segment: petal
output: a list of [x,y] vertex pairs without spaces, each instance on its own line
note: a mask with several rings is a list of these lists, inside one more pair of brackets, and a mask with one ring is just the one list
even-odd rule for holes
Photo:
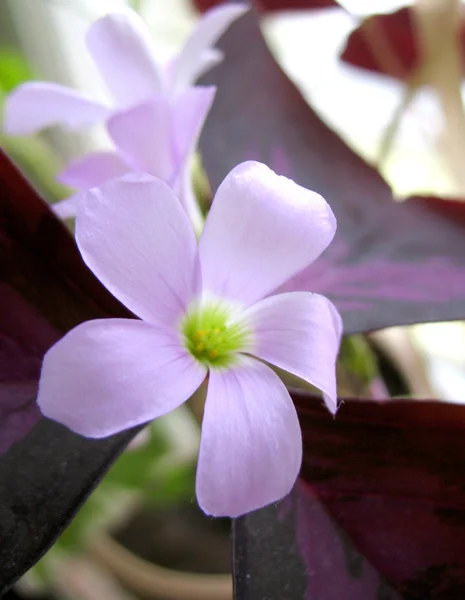
[[181,164],[185,163],[187,158],[194,152],[196,146],[203,126],[214,99],[216,91],[216,86],[203,87],[197,86],[189,89],[181,95],[175,100],[173,108],[174,114],[174,137],[176,150]]
[[169,412],[185,401],[199,387],[207,372],[181,349],[175,337],[161,334],[157,329],[141,321],[120,319],[102,319],[83,323],[72,330],[45,354],[39,385],[38,404],[44,415],[65,425],[77,433],[89,437],[101,438],[143,423]]
[[191,162],[203,125],[213,102],[216,91],[215,86],[205,87],[196,86],[189,89],[174,102],[174,132],[177,155],[178,170],[174,183],[177,194],[196,232],[201,232],[203,225],[203,217],[192,187]]
[[100,185],[106,181],[123,175],[127,173],[129,169],[123,160],[114,152],[97,152],[95,153],[89,153],[82,157],[70,162],[64,170],[57,176],[57,180],[65,185],[72,187],[78,190],[85,191],[93,187]]
[[238,3],[232,5],[216,7],[210,10],[202,17],[197,26],[187,41],[173,66],[172,75],[172,94],[175,96],[194,84],[196,80],[210,68],[219,62],[222,58],[222,53],[218,50],[212,48],[217,41],[233,22],[246,12],[249,8],[246,4]]
[[76,221],[76,240],[85,262],[105,286],[128,308],[142,319],[170,326],[181,316],[196,290],[197,276],[196,241],[193,231],[181,205],[171,189],[162,181],[147,175],[130,174],[119,180],[113,180],[82,195],[80,200]]
[[339,349],[342,330],[342,321],[337,310],[331,302],[323,296],[306,292],[295,292],[272,296],[260,301],[245,311],[244,315],[254,332],[255,346],[252,353],[258,357],[305,380],[322,391],[328,409],[334,414],[337,409],[336,370],[336,360]]
[[19,86],[5,99],[3,130],[8,135],[28,135],[55,124],[61,124],[73,129],[77,129],[97,123],[105,119],[109,111],[107,107],[77,91],[59,84],[43,82],[30,82]]
[[217,295],[249,305],[268,294],[293,275],[314,261],[332,240],[336,229],[336,220],[329,206],[321,196],[298,185],[285,177],[279,176],[261,163],[251,161],[240,164],[232,170],[218,188],[199,243],[199,249],[203,281],[205,289]]
[[108,120],[107,125],[108,132],[116,145],[124,154],[127,161],[137,170],[145,171],[170,183],[176,169],[175,156],[175,144],[172,108],[166,97],[160,94],[149,101],[116,114]]
[[117,104],[121,108],[126,108],[146,100],[154,94],[159,93],[162,89],[162,72],[155,59],[155,55],[148,30],[142,19],[134,11],[128,10],[123,12],[110,14],[100,19],[89,28],[86,38],[87,47],[103,78],[109,91]]
[[135,169],[142,170],[173,184],[196,145],[203,125],[213,100],[216,89],[213,85],[209,87],[193,87],[179,97],[173,105],[163,94],[154,95],[149,101],[116,114],[108,120],[107,126],[109,134],[118,148],[123,151],[127,159]]
[[174,182],[173,189],[185,211],[190,221],[194,231],[197,236],[200,236],[204,223],[204,218],[201,210],[194,190],[192,178],[192,161],[188,160],[183,166],[179,174]]
[[57,217],[61,219],[73,218],[76,216],[78,203],[80,198],[80,194],[75,194],[64,200],[55,203],[51,205],[51,208]]
[[245,358],[241,364],[229,370],[211,370],[203,421],[196,484],[196,491],[199,504],[206,513],[211,515],[236,517],[281,499],[290,491],[298,475],[302,457],[302,441],[300,428],[295,408],[285,387],[276,374],[267,366],[253,359]]

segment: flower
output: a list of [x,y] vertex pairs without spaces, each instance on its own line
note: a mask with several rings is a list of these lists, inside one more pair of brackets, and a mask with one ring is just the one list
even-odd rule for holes
[[321,389],[330,412],[336,412],[335,362],[341,335],[341,319],[334,305],[325,297],[305,291],[272,295],[276,288],[317,258],[332,240],[336,227],[335,217],[323,198],[256,162],[244,162],[232,170],[219,187],[198,244],[188,220],[172,190],[162,181],[147,175],[130,175],[84,193],[76,219],[76,239],[83,259],[108,290],[141,320],[107,319],[84,322],[65,335],[45,355],[39,386],[38,403],[44,414],[86,437],[104,437],[168,413],[189,398],[208,376],[208,387],[203,419],[196,483],[197,500],[205,513],[235,517],[282,498],[291,490],[301,466],[302,442],[297,414],[287,389],[267,362],[291,373]]
[[[98,20],[89,28],[86,38],[87,48],[105,83],[110,97],[106,103],[65,86],[44,82],[30,82],[20,85],[6,98],[4,113],[4,132],[10,135],[27,135],[54,124],[60,124],[72,129],[78,129],[104,121],[109,134],[116,147],[116,151],[90,153],[70,163],[58,177],[59,181],[78,190],[84,191],[105,181],[131,171],[147,172],[162,179],[174,188],[196,228],[200,230],[201,216],[191,187],[190,176],[190,158],[195,148],[201,129],[214,97],[215,87],[193,87],[194,81],[222,58],[221,52],[212,47],[230,24],[248,9],[245,5],[236,4],[212,9],[201,20],[176,59],[165,68],[157,63],[148,30],[136,12],[130,10],[109,14]],[[64,218],[76,215],[77,195],[54,206],[58,215]]]

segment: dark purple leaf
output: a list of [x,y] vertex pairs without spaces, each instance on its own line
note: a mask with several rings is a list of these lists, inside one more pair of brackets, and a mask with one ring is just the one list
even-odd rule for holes
[[[84,265],[71,236],[66,229],[52,214],[45,202],[41,200],[4,155],[0,154],[0,367],[0,397],[3,401],[0,408],[3,419],[0,423],[0,451],[4,450],[32,425],[38,417],[35,401],[35,391],[43,355],[48,348],[67,331],[82,321],[108,314],[127,315],[126,311],[99,284]],[[16,424],[14,428],[10,428],[10,416]],[[22,427],[20,415],[24,416],[24,431]]]
[[408,199],[408,203],[425,207],[431,212],[440,215],[442,218],[454,223],[459,223],[461,227],[465,228],[465,200],[430,197],[413,197]]
[[461,223],[442,216],[421,203],[396,204],[387,185],[377,173],[344,144],[342,140],[322,122],[277,65],[266,47],[253,14],[249,14],[233,25],[220,44],[226,59],[203,80],[218,85],[218,92],[201,140],[203,162],[214,189],[232,167],[243,160],[252,159],[262,160],[277,171],[320,193],[329,201],[338,218],[339,229],[334,242],[324,254],[300,279],[304,288],[326,294],[334,300],[343,316],[346,332],[361,332],[394,325],[457,319],[465,317],[465,231]]
[[[391,13],[373,15],[363,20],[360,24],[349,36],[341,55],[342,60],[357,67],[370,71],[384,74],[402,80],[408,80],[422,64],[421,48],[417,36],[415,25],[414,13],[411,6],[405,6]],[[461,14],[461,20],[457,29],[459,38],[461,53],[465,58],[465,27],[464,10]]]
[[383,404],[367,401],[347,400],[334,420],[323,407],[320,400],[303,393],[294,393],[303,431],[305,454],[300,480],[289,497],[276,506],[259,511],[238,520],[235,525],[236,561],[236,600],[282,600],[450,600],[465,597],[465,407],[429,401],[389,401]]
[[35,400],[42,356],[49,347],[68,330],[84,320],[108,316],[131,316],[98,282],[83,263],[72,237],[4,155],[0,152],[0,538],[0,594],[31,566],[56,538],[106,469],[132,436],[131,431],[103,441],[86,440],[39,416]]
[[[337,0],[253,0],[254,7],[263,12],[283,10],[296,10],[325,8],[335,6],[339,6]],[[226,3],[222,0],[193,0],[195,7],[199,10],[203,12],[215,6]]]
[[409,78],[420,65],[420,53],[415,33],[414,21],[411,7],[404,7],[392,13],[375,15],[366,18],[349,36],[341,56],[343,61],[363,69],[389,75],[398,79],[405,80]]

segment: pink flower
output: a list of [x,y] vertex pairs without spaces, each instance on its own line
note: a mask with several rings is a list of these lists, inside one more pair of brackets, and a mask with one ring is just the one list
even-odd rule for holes
[[284,385],[266,362],[292,373],[319,388],[331,413],[337,409],[335,365],[341,334],[341,319],[334,305],[323,296],[305,291],[272,295],[276,288],[316,259],[332,240],[336,227],[335,217],[324,198],[274,173],[260,162],[245,162],[233,169],[218,189],[198,245],[189,221],[171,189],[162,181],[146,175],[130,175],[84,193],[76,219],[76,237],[83,259],[105,286],[141,320],[109,319],[90,321],[77,326],[45,354],[37,400],[43,414],[88,437],[104,437],[161,416],[186,401],[208,376],[208,388],[203,421],[196,484],[198,503],[207,514],[237,516],[283,498],[293,486],[301,466],[302,440],[295,408]]
[[[177,193],[195,227],[199,228],[200,213],[192,191],[190,179],[190,158],[195,148],[201,129],[214,97],[215,87],[192,87],[196,79],[221,59],[221,53],[212,46],[233,21],[246,11],[246,5],[237,4],[212,9],[201,20],[176,60],[166,68],[157,63],[148,30],[138,14],[130,10],[105,16],[91,26],[86,37],[87,48],[105,83],[109,94],[109,101],[105,103],[70,88],[55,83],[37,82],[25,83],[12,92],[5,102],[4,129],[8,135],[27,135],[54,124],[60,124],[72,129],[78,129],[104,121],[117,151],[90,153],[70,163],[58,177],[59,181],[76,189],[83,191],[131,171],[147,172],[166,181]],[[77,196],[73,197],[55,205],[56,213],[63,217],[75,216]]]

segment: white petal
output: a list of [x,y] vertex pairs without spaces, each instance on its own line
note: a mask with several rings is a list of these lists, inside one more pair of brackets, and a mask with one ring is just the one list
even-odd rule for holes
[[183,49],[174,63],[172,73],[172,95],[175,96],[184,91],[190,86],[195,84],[196,80],[203,74],[222,59],[222,53],[218,50],[212,48],[221,36],[231,24],[246,12],[249,8],[246,4],[236,3],[213,8],[204,15],[187,41]]
[[122,12],[109,14],[102,18],[92,25],[87,34],[86,41],[88,49],[94,61],[99,69],[109,91],[118,107],[126,108],[147,100],[154,94],[161,92],[163,88],[163,75],[161,69],[156,60],[148,29],[142,19],[134,11],[129,10]]
[[45,354],[39,386],[38,403],[44,415],[65,425],[77,433],[89,437],[104,437],[145,422],[169,412],[185,401],[199,387],[207,372],[183,351],[174,335],[170,336],[141,321],[121,319],[102,319],[83,323],[70,331]]
[[135,170],[144,171],[171,184],[176,166],[173,114],[172,108],[167,98],[163,94],[153,95],[150,100],[115,114],[107,121],[107,129],[116,146],[123,152],[125,157]]
[[127,173],[129,168],[116,152],[101,152],[89,153],[67,164],[66,168],[56,177],[58,181],[77,190],[85,191],[93,187],[100,185],[106,181],[123,175]]
[[337,408],[336,373],[336,360],[339,349],[342,330],[342,322],[337,310],[331,302],[323,296],[306,292],[295,292],[272,296],[260,301],[245,311],[244,316],[254,333],[255,342],[254,355],[299,377],[323,391],[328,409],[334,414]]
[[3,130],[8,135],[29,135],[49,126],[60,124],[72,129],[79,129],[103,121],[109,113],[109,109],[97,101],[73,89],[55,83],[39,82],[29,82],[19,86],[6,97],[4,108]]
[[79,204],[76,220],[76,240],[85,262],[105,286],[128,308],[141,318],[158,324],[171,327],[176,319],[182,315],[187,305],[195,294],[198,274],[195,236],[182,206],[170,188],[162,181],[148,175],[128,175],[121,179],[111,181],[82,195]]
[[289,179],[277,175],[263,164],[251,161],[240,164],[231,171],[219,187],[210,210],[199,244],[199,249],[204,289],[216,295],[248,305],[269,294],[292,276],[314,261],[332,240],[336,229],[336,220],[329,206],[321,196],[298,185]]
[[290,491],[299,473],[302,457],[302,437],[295,408],[285,387],[276,374],[267,366],[253,359],[244,358],[241,364],[231,369],[210,372],[207,397],[203,419],[196,485],[197,498],[200,506],[208,515],[236,517],[281,499]]

